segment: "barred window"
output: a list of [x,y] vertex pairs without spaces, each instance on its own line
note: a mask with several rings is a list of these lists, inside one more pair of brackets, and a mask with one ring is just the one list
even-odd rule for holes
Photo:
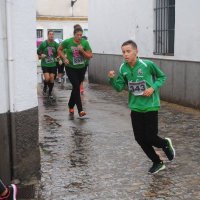
[[155,10],[154,8],[155,20],[154,35],[155,43],[154,54],[163,55],[174,55],[174,45],[175,25],[175,0],[155,0]]
[[37,29],[37,38],[43,38],[43,29]]

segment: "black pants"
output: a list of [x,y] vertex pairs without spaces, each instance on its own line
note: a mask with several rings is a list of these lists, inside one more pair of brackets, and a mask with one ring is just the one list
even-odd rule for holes
[[159,148],[164,148],[167,144],[166,140],[158,136],[158,111],[154,111],[143,113],[132,111],[131,110],[131,115],[132,125],[134,133],[135,139],[137,142],[141,147],[145,153],[151,160],[151,161],[156,163],[161,162],[160,158],[159,157],[156,153],[153,147],[153,146]]
[[0,196],[6,189],[6,187],[1,180],[0,178]]
[[68,67],[65,68],[67,69],[65,69],[70,82],[71,82],[72,86],[72,90],[70,98],[68,104],[69,108],[74,108],[75,104],[77,106],[78,112],[81,112],[83,110],[82,105],[80,93],[80,86],[81,82],[83,82],[87,68],[85,67],[80,69],[76,69]]

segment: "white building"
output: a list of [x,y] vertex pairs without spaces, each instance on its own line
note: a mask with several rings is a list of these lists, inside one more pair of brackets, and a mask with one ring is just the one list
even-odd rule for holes
[[36,5],[35,0],[1,0],[0,7],[0,77],[0,89],[1,93],[0,114],[0,178],[9,183],[11,178],[26,179],[31,176],[35,175],[39,175],[40,163],[40,158],[38,142],[38,111],[37,88],[36,46],[35,44],[36,38],[35,34],[36,20]]
[[113,69],[117,70],[122,60],[120,47],[123,42],[130,39],[134,40],[138,45],[140,57],[154,60],[164,70],[168,77],[168,79],[161,91],[162,98],[166,100],[186,105],[200,108],[200,53],[199,49],[200,43],[200,27],[199,22],[200,14],[199,10],[200,6],[200,0],[111,0],[91,0],[89,3],[89,23],[90,31],[89,36],[91,45],[94,53],[94,57],[91,61],[91,65],[89,75],[90,80],[94,82],[107,83],[107,79],[106,74],[109,69]]
[[51,0],[37,0],[37,38],[42,38],[42,40],[46,39],[48,30],[54,30],[55,34],[55,38],[65,39],[73,36],[73,26],[76,24],[80,24],[82,27],[84,31],[84,35],[87,36],[88,32],[88,0],[57,0],[59,1]]

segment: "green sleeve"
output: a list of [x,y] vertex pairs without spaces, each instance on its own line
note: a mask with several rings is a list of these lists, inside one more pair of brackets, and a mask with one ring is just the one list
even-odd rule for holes
[[44,42],[42,42],[39,46],[37,50],[37,54],[40,55],[43,53],[44,49]]
[[109,78],[109,82],[115,90],[119,92],[123,90],[124,89],[126,85],[126,81],[125,81],[123,76],[119,71],[117,77],[111,78]]
[[155,81],[152,86],[156,92],[162,85],[163,85],[167,78],[163,71],[154,63],[152,61],[150,64],[151,68],[151,72],[155,80]]

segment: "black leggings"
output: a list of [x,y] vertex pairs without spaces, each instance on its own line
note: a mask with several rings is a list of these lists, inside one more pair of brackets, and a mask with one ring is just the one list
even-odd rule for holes
[[158,136],[158,111],[154,111],[143,113],[132,111],[131,112],[131,117],[132,123],[135,139],[137,142],[141,147],[147,156],[155,163],[161,162],[160,158],[159,157],[156,153],[153,147],[154,146],[158,148],[163,148],[167,145],[166,140]]
[[6,187],[1,180],[0,178],[0,196],[6,189]]
[[83,82],[87,68],[85,67],[80,69],[76,69],[68,67],[65,68],[67,69],[65,69],[70,82],[71,82],[73,88],[72,89],[71,95],[68,104],[69,108],[74,108],[75,104],[77,106],[78,112],[81,112],[83,110],[82,105],[80,93],[80,86],[81,82]]

